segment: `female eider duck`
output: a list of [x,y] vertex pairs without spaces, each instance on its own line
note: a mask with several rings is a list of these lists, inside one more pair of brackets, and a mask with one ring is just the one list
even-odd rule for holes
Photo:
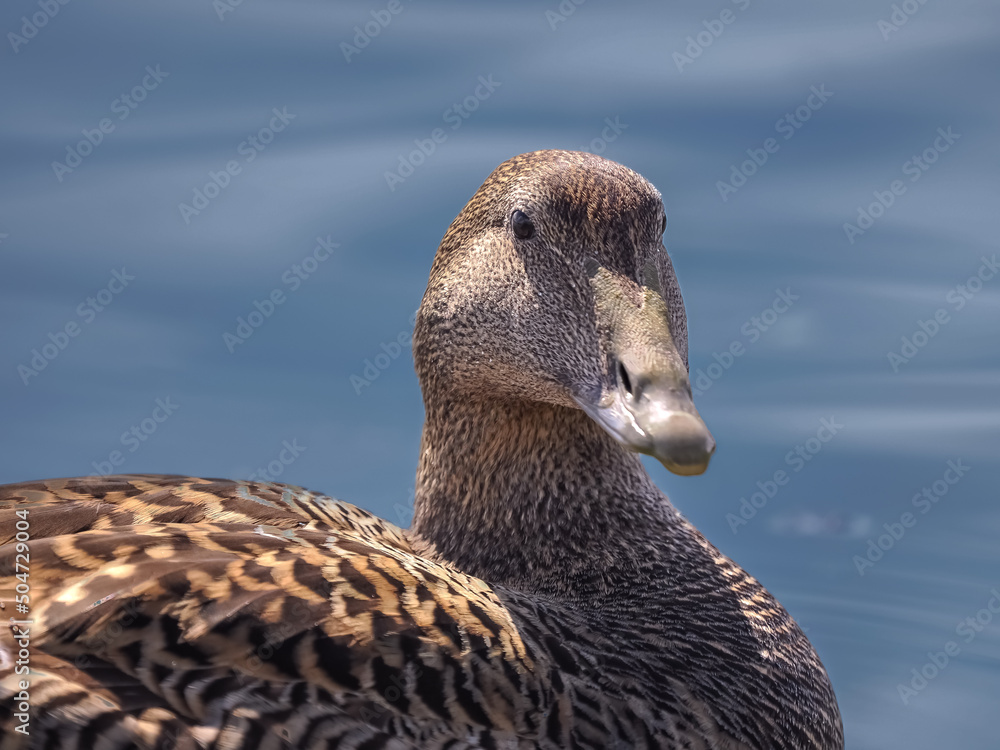
[[[284,484],[170,476],[83,477],[0,487],[1,594],[12,622],[0,634],[0,748],[190,748],[243,749],[678,748],[724,750],[835,750],[843,747],[842,723],[828,676],[804,634],[772,596],[688,523],[649,478],[635,452],[651,454],[677,475],[704,472],[715,445],[693,404],[688,376],[686,317],[675,275],[660,238],[667,222],[659,193],[643,177],[615,163],[586,153],[543,151],[519,156],[498,166],[452,224],[437,251],[416,323],[413,350],[426,408],[412,528],[403,531],[351,505]],[[30,615],[18,614],[17,562],[30,558]],[[30,672],[21,667],[24,643],[30,643]],[[30,721],[25,722],[23,689],[30,695]]]

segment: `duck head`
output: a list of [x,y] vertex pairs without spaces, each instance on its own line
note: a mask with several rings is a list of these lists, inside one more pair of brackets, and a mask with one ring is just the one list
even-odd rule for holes
[[564,151],[541,151],[520,155],[498,166],[447,230],[436,255],[414,332],[414,358],[427,404],[484,399],[545,403],[581,410],[628,449],[654,456],[675,474],[692,475],[705,472],[716,444],[693,404],[687,364],[687,326],[682,297],[662,239],[667,219],[659,192],[639,174],[594,154]]

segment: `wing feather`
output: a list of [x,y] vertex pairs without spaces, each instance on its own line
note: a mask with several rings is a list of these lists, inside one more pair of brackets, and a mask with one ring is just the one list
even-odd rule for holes
[[[525,735],[537,726],[531,711],[538,704],[546,665],[537,663],[497,594],[486,583],[414,554],[402,531],[350,505],[286,485],[179,477],[125,476],[34,482],[0,488],[0,592],[12,591],[19,511],[29,511],[33,647],[76,670],[61,683],[71,693],[88,680],[119,701],[106,709],[131,727],[132,736],[152,736],[168,715],[194,734],[225,732],[228,744],[244,725],[281,732],[308,719],[374,738],[409,737],[430,748],[432,738],[469,737],[483,731]],[[144,717],[121,707],[122,695],[153,695],[160,704],[140,708],[168,712]]]

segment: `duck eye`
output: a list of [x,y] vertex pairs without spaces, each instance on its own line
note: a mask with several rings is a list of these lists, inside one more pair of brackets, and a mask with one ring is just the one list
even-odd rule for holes
[[515,210],[511,217],[511,226],[515,236],[521,239],[529,239],[534,233],[534,228],[533,224],[527,215],[519,210]]

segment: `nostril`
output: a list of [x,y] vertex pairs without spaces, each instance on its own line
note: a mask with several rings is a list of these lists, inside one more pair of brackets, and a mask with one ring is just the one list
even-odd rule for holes
[[642,401],[644,392],[646,387],[649,383],[644,377],[640,376],[630,375],[629,371],[620,361],[617,366],[617,375],[620,388],[627,402],[633,402],[637,403]]
[[623,364],[619,362],[617,369],[618,379],[620,386],[629,400],[634,398],[633,388],[630,376]]

